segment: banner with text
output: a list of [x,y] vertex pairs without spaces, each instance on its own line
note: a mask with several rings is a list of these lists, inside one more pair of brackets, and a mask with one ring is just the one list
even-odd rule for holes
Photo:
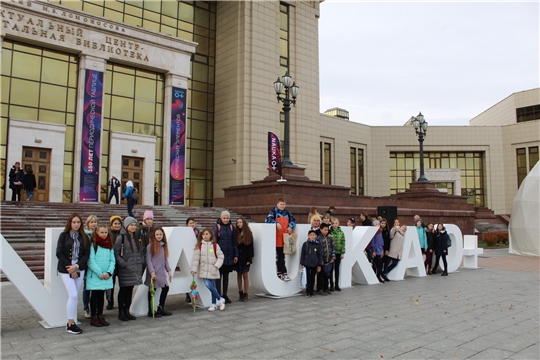
[[278,174],[281,175],[281,159],[280,142],[278,137],[272,132],[268,132],[268,158],[269,170]]
[[170,173],[169,204],[184,205],[185,201],[185,167],[186,137],[186,89],[182,89],[173,87],[172,92],[171,117],[171,137],[170,141],[171,145],[170,154]]
[[83,113],[81,153],[80,189],[79,202],[98,202],[100,198],[99,175],[100,167],[101,141],[102,113],[103,91],[103,83],[104,73],[99,71],[86,69],[85,80]]

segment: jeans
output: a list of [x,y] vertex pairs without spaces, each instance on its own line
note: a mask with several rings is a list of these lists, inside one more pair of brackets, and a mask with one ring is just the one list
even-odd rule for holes
[[386,272],[385,270],[385,274],[386,274],[393,270],[393,268],[397,266],[397,265],[400,260],[389,257],[389,263],[391,260],[391,262],[388,266]]
[[86,290],[86,277],[83,282],[83,293],[82,297],[83,301],[83,307],[85,311],[87,311],[91,308],[89,307],[90,299],[90,290]]
[[110,203],[114,195],[116,202],[116,204],[119,204],[119,197],[118,190],[114,191],[110,191],[109,198],[108,196],[107,204],[111,204]]
[[133,198],[131,196],[127,198],[127,211],[129,216],[135,218],[134,213],[133,215],[134,202]]
[[68,320],[74,320],[76,317],[78,301],[78,296],[80,288],[83,282],[84,272],[86,271],[81,271],[78,278],[73,279],[69,273],[67,274],[62,273],[60,274],[68,294],[67,310],[67,314]]
[[211,293],[212,299],[212,305],[216,305],[217,301],[222,299],[219,293],[216,288],[216,283],[215,279],[204,279],[205,285]]
[[26,192],[26,196],[28,201],[32,200],[34,193],[34,191],[31,191],[27,190]]
[[341,260],[341,254],[336,254],[336,258],[334,264],[334,270],[335,286],[339,286],[340,266]]
[[277,273],[280,274],[287,274],[287,270],[285,264],[285,256],[283,251],[283,247],[276,247],[277,261]]
[[314,290],[315,278],[317,274],[317,267],[306,267],[307,279],[307,285],[306,294],[309,295],[314,295]]

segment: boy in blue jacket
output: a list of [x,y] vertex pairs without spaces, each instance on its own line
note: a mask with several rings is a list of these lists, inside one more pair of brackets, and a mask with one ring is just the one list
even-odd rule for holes
[[306,268],[307,275],[308,285],[306,292],[306,297],[314,297],[314,289],[315,277],[317,273],[321,271],[321,265],[323,264],[322,253],[319,248],[319,244],[316,240],[317,236],[315,230],[309,230],[308,235],[308,239],[303,245],[300,259],[300,263],[302,268]]

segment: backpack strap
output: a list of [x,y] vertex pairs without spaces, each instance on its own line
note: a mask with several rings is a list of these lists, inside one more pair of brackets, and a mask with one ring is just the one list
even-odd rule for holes
[[220,233],[221,227],[219,223],[217,225],[218,230],[217,237],[218,239],[220,237]]

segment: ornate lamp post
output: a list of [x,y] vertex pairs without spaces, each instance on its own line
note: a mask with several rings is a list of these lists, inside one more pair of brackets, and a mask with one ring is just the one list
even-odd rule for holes
[[[287,71],[281,79],[278,77],[277,81],[274,82],[274,88],[277,95],[278,104],[281,101],[283,104],[284,117],[285,121],[284,138],[284,154],[282,162],[282,165],[294,165],[290,159],[289,154],[289,137],[290,133],[289,118],[289,113],[291,109],[291,104],[295,105],[297,94],[298,96],[299,87],[295,83]],[[284,97],[282,95],[284,89]]]
[[420,112],[418,116],[414,117],[410,117],[420,144],[420,176],[416,182],[428,182],[428,180],[425,176],[424,171],[424,163],[423,142],[427,133],[427,129],[428,125],[427,121],[425,121],[424,117]]

